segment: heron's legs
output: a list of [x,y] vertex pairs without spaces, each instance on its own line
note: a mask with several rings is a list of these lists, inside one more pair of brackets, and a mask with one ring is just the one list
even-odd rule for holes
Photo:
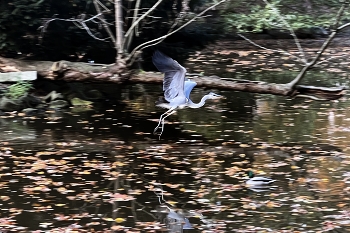
[[153,133],[155,133],[160,126],[160,125],[162,121],[163,116],[166,115],[176,109],[177,108],[171,108],[168,110],[160,116],[160,117],[157,127],[155,128]]
[[174,110],[173,111],[169,113],[165,116],[163,117],[162,122],[162,128],[161,132],[159,136],[159,141],[160,139],[160,138],[163,132],[164,128],[164,122],[165,124],[164,120],[165,118],[177,112]]

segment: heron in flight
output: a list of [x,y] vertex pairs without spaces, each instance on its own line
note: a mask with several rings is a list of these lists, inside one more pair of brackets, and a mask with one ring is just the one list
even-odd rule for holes
[[165,100],[168,102],[164,103],[157,104],[158,107],[167,108],[168,110],[160,116],[159,122],[157,126],[154,130],[154,134],[162,124],[159,139],[162,134],[164,129],[164,119],[169,116],[175,113],[177,109],[181,109],[187,107],[194,108],[198,108],[202,107],[207,99],[217,99],[223,96],[211,92],[203,97],[199,103],[193,103],[190,97],[191,90],[198,84],[195,82],[187,79],[185,82],[186,69],[182,66],[176,61],[157,50],[154,54],[152,58],[152,62],[157,68],[160,72],[164,73],[163,88]]

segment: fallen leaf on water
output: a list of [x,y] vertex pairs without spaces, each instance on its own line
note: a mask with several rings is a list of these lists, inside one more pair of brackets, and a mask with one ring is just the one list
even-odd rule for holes
[[123,221],[127,221],[123,218],[117,218],[116,217],[115,222],[120,223],[125,222]]

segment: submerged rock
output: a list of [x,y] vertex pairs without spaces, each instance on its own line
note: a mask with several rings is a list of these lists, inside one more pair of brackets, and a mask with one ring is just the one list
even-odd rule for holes
[[32,95],[27,94],[23,96],[18,99],[18,100],[22,105],[23,108],[33,108],[37,106],[43,102],[38,98]]
[[68,101],[64,100],[53,100],[55,101],[51,101],[49,104],[49,108],[57,109],[58,108],[68,108],[70,105]]
[[0,100],[0,110],[5,111],[18,111],[24,108],[22,106],[20,101],[16,100],[11,100],[13,99],[8,98],[5,96],[3,96]]
[[22,109],[29,108],[34,108],[40,104],[41,103],[42,103],[40,99],[34,96],[26,94],[26,95],[23,96],[17,99],[12,99],[5,96],[1,97],[0,102],[0,110],[7,112],[10,111],[21,111]]
[[4,116],[7,115],[4,111],[0,110],[0,116]]
[[103,94],[98,90],[94,89],[86,91],[85,95],[86,99],[91,100],[101,100],[105,98]]
[[74,106],[92,106],[93,104],[93,102],[85,100],[75,97],[76,98],[72,98],[71,100],[71,104]]
[[23,114],[24,112],[26,116],[33,116],[38,114],[41,110],[42,109],[30,108],[26,108],[22,110]]

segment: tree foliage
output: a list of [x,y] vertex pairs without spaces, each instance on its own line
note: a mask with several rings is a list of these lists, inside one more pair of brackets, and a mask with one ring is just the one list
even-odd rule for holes
[[[232,29],[235,29],[240,32],[261,32],[265,29],[286,29],[285,23],[281,20],[281,16],[284,18],[291,28],[295,30],[305,28],[309,28],[317,26],[327,28],[331,27],[334,23],[337,12],[343,2],[336,0],[325,1],[323,0],[314,1],[296,0],[285,0],[263,1],[256,1],[246,0],[243,5],[241,1],[232,1],[230,7],[226,10],[225,15],[227,26]],[[343,20],[347,20],[350,18],[350,14],[346,11],[343,15]],[[275,10],[277,7],[278,11]]]
[[2,13],[0,20],[1,35],[0,36],[0,51],[2,56],[14,56],[19,53],[24,55],[39,56],[43,58],[59,59],[72,54],[87,44],[90,39],[85,39],[86,36],[72,25],[61,22],[56,24],[55,30],[49,30],[43,39],[39,29],[45,19],[57,16],[69,18],[82,12],[86,12],[92,9],[88,1],[76,0],[72,1],[66,0],[58,1],[16,0],[14,1],[2,1],[0,8]]
[[0,26],[1,30],[0,37],[0,50],[4,53],[8,52],[25,51],[29,46],[33,46],[35,43],[33,40],[33,36],[37,35],[36,28],[41,24],[41,18],[45,17],[45,11],[49,6],[46,1],[26,0],[18,0],[10,1],[1,1],[0,8],[2,16],[0,19]]
[[[91,59],[97,62],[109,63],[114,61],[115,55],[114,45],[108,40],[102,39],[109,37],[101,24],[92,20],[85,23],[93,35],[103,40],[98,40],[88,35],[84,29],[80,27],[68,20],[77,19],[89,19],[97,14],[95,7],[92,0],[66,0],[56,1],[34,0],[16,0],[12,1],[6,0],[0,2],[0,7],[2,14],[0,21],[0,56],[14,57],[20,55],[30,58],[49,60],[59,60],[64,59],[77,61]],[[157,37],[164,35],[171,27],[174,21],[177,17],[183,6],[181,0],[168,0],[162,2],[150,15],[140,22],[135,31],[131,47]],[[126,31],[131,26],[136,1],[122,0],[123,8],[123,30]],[[112,11],[103,15],[108,23],[115,23],[113,1],[101,0],[102,3]],[[196,11],[197,8],[206,4],[209,0],[188,0],[189,11]],[[146,1],[141,1],[138,14],[142,14],[155,4],[158,0],[150,0]],[[67,19],[51,21],[49,26],[45,28],[44,33],[40,30],[47,20],[56,19]],[[203,39],[200,35],[197,39]],[[116,29],[111,26],[112,31]],[[197,30],[196,33],[203,33]]]

